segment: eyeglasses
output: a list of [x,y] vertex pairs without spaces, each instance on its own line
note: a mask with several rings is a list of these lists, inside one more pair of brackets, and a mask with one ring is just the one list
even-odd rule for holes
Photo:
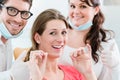
[[21,17],[21,18],[26,20],[30,18],[33,14],[29,11],[21,11],[13,7],[7,7],[3,5],[0,5],[3,7],[7,9],[7,11],[8,15],[12,16],[16,16],[20,11]]

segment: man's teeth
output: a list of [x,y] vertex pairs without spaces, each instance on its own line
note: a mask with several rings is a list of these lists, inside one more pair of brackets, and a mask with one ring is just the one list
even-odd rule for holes
[[19,27],[19,25],[17,24],[10,24],[13,26]]

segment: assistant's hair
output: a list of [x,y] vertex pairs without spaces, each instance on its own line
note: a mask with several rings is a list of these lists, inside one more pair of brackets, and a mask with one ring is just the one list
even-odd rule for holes
[[61,20],[65,23],[66,27],[67,28],[68,28],[68,24],[65,17],[57,10],[55,9],[48,9],[39,14],[35,21],[34,22],[31,32],[31,36],[32,46],[31,48],[28,52],[26,57],[24,61],[28,61],[29,59],[31,49],[32,50],[38,50],[38,48],[39,44],[35,42],[37,41],[34,40],[34,37],[35,33],[39,33],[37,34],[42,35],[44,31],[46,28],[47,21],[48,22],[52,20]]
[[[90,30],[87,34],[84,41],[87,45],[88,41],[91,46],[92,50],[92,56],[93,60],[97,63],[99,59],[99,54],[98,56],[97,51],[101,51],[99,50],[102,49],[101,42],[107,42],[107,40],[111,39],[113,37],[112,33],[113,35],[113,31],[104,29],[103,26],[103,24],[105,20],[105,18],[101,10],[99,10],[99,11],[94,17],[92,23],[94,24],[92,25]],[[101,5],[100,2],[101,4],[100,0],[81,0],[79,1],[85,2],[88,6],[96,8],[94,7],[97,7]],[[70,29],[72,29],[71,26]]]
[[[10,0],[0,0],[0,11],[2,8],[1,4],[5,5],[4,4],[6,3],[8,3],[6,2]],[[30,4],[30,8],[31,8],[33,0],[21,0],[27,2]]]

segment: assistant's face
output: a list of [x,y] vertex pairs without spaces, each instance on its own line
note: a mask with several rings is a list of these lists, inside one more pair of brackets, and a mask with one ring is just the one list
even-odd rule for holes
[[69,18],[71,21],[75,26],[79,26],[84,24],[89,21],[92,21],[94,17],[96,12],[96,8],[88,6],[86,3],[79,0],[69,0]]

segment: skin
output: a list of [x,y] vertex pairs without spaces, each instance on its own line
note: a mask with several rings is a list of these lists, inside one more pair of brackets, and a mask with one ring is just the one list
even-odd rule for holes
[[[27,20],[22,19],[20,15],[20,12],[18,15],[14,16],[9,16],[7,13],[7,12],[6,8],[2,8],[1,12],[0,10],[0,15],[1,19],[4,23],[7,28],[12,35],[18,34],[25,26],[27,22]],[[29,9],[30,5],[28,3],[21,0],[8,0],[7,3],[3,4],[8,7],[9,6],[13,7],[21,11],[25,11],[23,10],[28,11],[29,11]]]

